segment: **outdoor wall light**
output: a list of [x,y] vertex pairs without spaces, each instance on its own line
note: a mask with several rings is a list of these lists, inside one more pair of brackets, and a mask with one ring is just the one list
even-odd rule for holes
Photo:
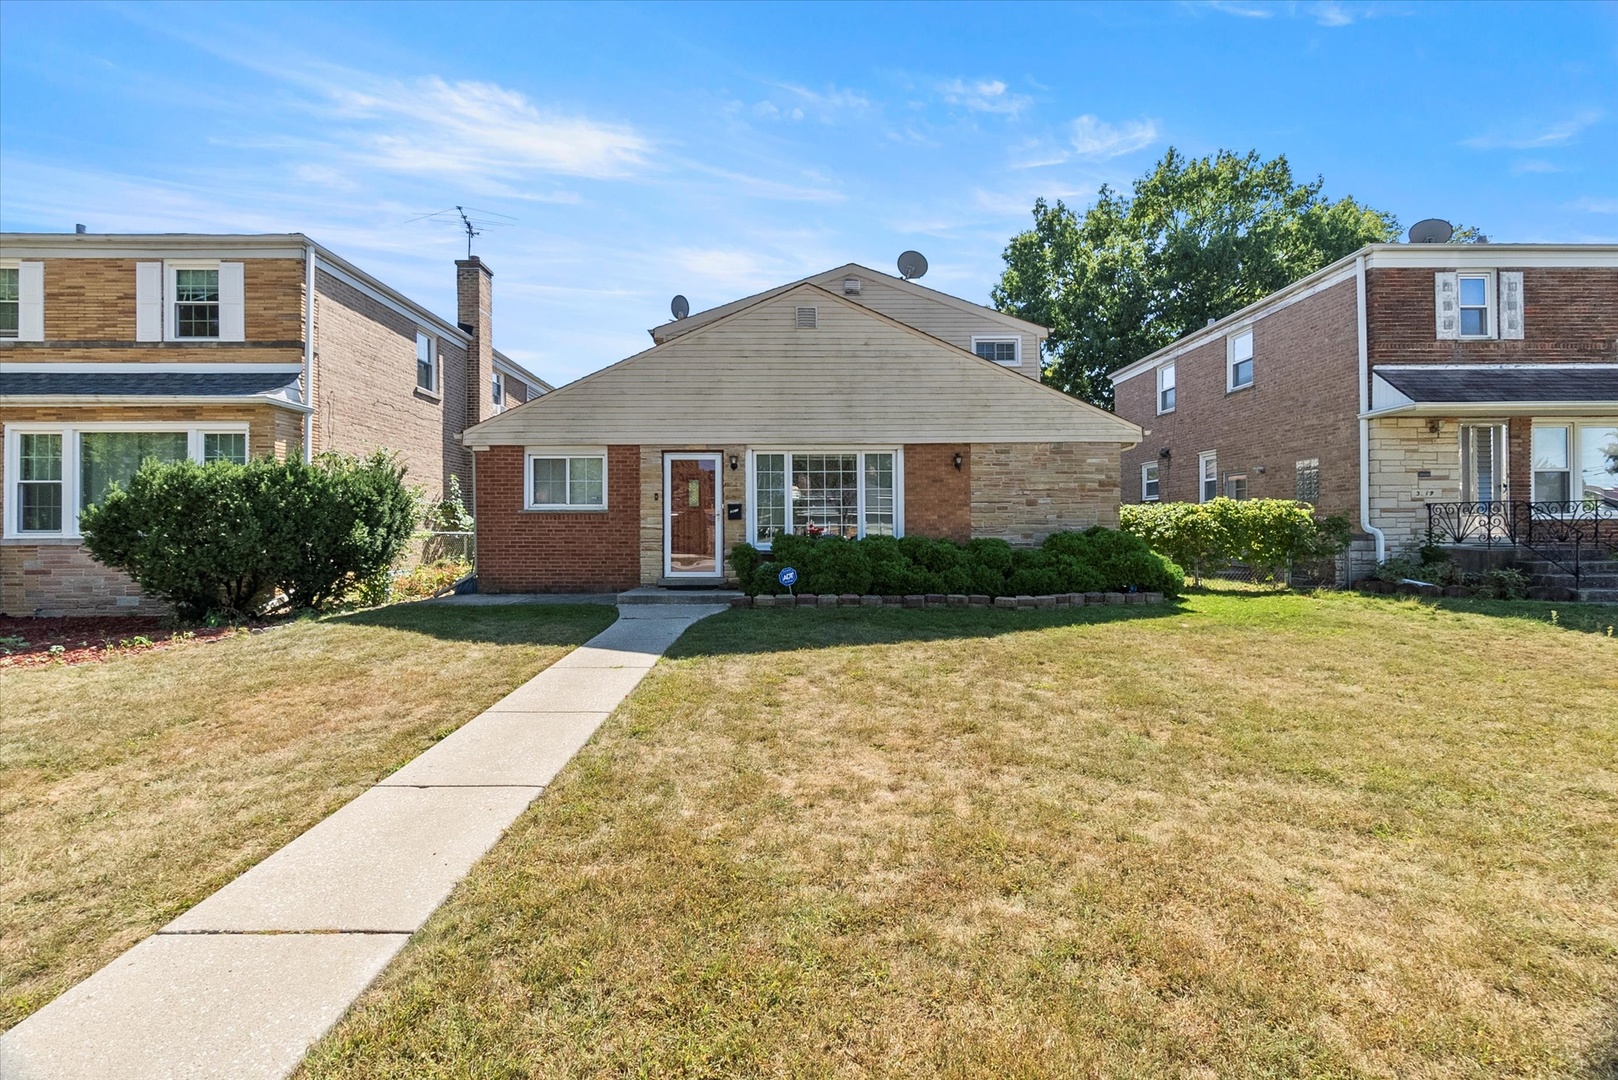
[[956,452],[953,457],[953,463],[954,467],[958,472],[963,468],[963,456],[961,452]]
[[739,464],[739,459],[738,455],[733,453],[729,455],[729,468],[733,471],[737,471]]
[[1162,447],[1159,452],[1159,459],[1168,460],[1171,458],[1171,451],[1169,447]]

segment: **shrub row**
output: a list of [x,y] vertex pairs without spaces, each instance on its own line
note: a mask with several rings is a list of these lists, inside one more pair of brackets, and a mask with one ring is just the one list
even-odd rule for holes
[[279,590],[294,609],[325,609],[357,589],[384,578],[411,538],[419,514],[416,495],[403,484],[404,470],[391,455],[377,454],[363,460],[339,454],[324,454],[313,463],[256,458],[245,464],[146,461],[125,489],[115,486],[103,502],[80,516],[85,548],[100,562],[128,573],[146,593],[168,600],[183,618],[242,618],[260,614]]
[[1237,562],[1251,567],[1259,579],[1283,580],[1294,565],[1334,556],[1348,545],[1351,524],[1342,514],[1318,519],[1309,503],[1275,499],[1237,500],[1221,497],[1202,503],[1170,502],[1120,506],[1120,519],[1123,530],[1144,540],[1151,548],[1189,571],[1197,581]]
[[877,536],[856,540],[785,535],[776,537],[768,555],[745,543],[732,549],[729,557],[745,592],[754,596],[788,592],[777,580],[781,567],[792,566],[800,575],[794,591],[818,594],[868,594],[881,595],[972,594],[992,597],[1137,590],[1177,596],[1185,584],[1182,570],[1132,535],[1099,527],[1085,531],[1052,534],[1039,549],[1015,549],[1002,540],[983,538],[961,543],[918,536],[899,538]]

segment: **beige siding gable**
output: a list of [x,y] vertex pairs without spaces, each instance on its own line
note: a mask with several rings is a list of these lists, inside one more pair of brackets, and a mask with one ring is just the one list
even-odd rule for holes
[[[823,445],[869,443],[1097,441],[1134,444],[1141,436],[1135,425],[990,363],[814,285],[802,284],[511,410],[466,432],[467,445],[619,443],[682,445],[696,441],[760,445],[810,442]],[[814,329],[798,329],[798,307],[816,308]]]

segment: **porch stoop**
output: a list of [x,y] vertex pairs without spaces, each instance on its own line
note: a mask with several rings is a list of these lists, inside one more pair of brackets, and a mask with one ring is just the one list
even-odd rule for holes
[[618,594],[615,601],[621,605],[670,604],[728,605],[733,598],[743,595],[739,590],[718,588],[695,589],[688,587],[675,589],[649,586],[642,586]]
[[1576,592],[1580,602],[1618,604],[1618,559],[1604,560],[1582,560],[1576,591],[1574,576],[1556,562],[1541,558],[1526,558],[1517,563],[1521,570],[1528,575],[1534,588],[1553,588]]

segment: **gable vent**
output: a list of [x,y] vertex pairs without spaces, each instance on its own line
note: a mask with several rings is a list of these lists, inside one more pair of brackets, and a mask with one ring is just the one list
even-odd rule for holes
[[797,306],[795,314],[795,327],[801,329],[813,329],[817,327],[817,308],[813,306]]
[[843,284],[843,291],[845,295],[859,295],[861,291],[861,279],[857,277],[849,277],[844,279]]

